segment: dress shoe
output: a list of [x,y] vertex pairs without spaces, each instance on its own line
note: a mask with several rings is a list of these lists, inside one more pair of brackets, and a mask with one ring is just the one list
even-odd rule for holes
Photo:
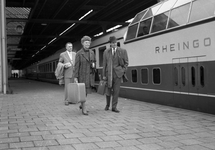
[[83,111],[82,112],[83,115],[88,115],[88,113]]
[[109,107],[107,105],[105,108],[105,111],[109,110]]
[[69,104],[69,102],[66,101],[65,104],[67,107]]
[[82,106],[80,104],[79,108],[82,109]]
[[116,109],[112,109],[113,112],[119,113],[120,111]]

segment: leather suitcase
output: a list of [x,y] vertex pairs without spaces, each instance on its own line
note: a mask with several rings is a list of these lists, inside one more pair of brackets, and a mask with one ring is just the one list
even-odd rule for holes
[[97,93],[103,95],[105,94],[106,84],[107,82],[103,80],[102,79],[99,83],[99,84],[98,88]]
[[69,83],[67,88],[68,92],[67,90],[68,95],[69,103],[77,104],[78,103],[87,101],[86,100],[86,93],[85,84],[83,83]]

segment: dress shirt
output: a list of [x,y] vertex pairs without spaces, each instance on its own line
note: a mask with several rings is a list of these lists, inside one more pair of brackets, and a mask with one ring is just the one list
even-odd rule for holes
[[116,52],[116,48],[112,48],[112,53],[114,56]]
[[67,51],[68,54],[72,62],[72,52]]

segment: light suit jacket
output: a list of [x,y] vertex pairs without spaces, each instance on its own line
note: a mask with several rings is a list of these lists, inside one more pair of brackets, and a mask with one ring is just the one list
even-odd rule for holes
[[111,64],[113,63],[113,59],[112,50],[113,49],[109,48],[104,51],[103,58],[103,76],[107,77],[108,82],[108,86],[109,88],[112,87],[112,71],[116,71],[115,72],[119,79],[120,78],[125,77],[127,80],[126,74],[125,74],[127,70],[128,64],[129,63],[128,58],[127,52],[126,50],[119,47],[117,47],[117,51],[116,52],[118,63],[116,64]]
[[67,52],[68,51],[63,52],[60,54],[59,63],[67,64],[65,63],[71,63],[71,66],[68,68],[64,68],[64,78],[72,78],[73,76],[73,72],[75,60],[75,57],[76,53],[74,52],[72,52],[72,61],[70,58]]
[[59,81],[59,85],[65,84],[64,83],[64,67],[63,63],[58,63],[57,67],[55,71],[55,75],[56,77]]

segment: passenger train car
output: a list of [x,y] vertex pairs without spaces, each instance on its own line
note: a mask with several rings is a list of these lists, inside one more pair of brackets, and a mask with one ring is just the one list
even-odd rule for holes
[[[136,15],[128,27],[123,28],[94,40],[91,45],[91,49],[95,51],[97,62],[96,61],[97,70],[96,81],[100,80],[102,76],[102,69],[103,53],[105,49],[109,47],[108,38],[113,35],[117,36],[119,46],[127,50],[129,58],[129,65],[127,73],[129,81],[121,85],[120,96],[131,99],[171,106],[193,110],[215,114],[215,55],[215,0],[165,0],[149,8],[144,10]],[[53,57],[48,60],[36,65],[40,73],[43,64],[46,69],[50,70],[48,77],[52,75],[58,59]],[[48,65],[51,61],[53,65]]]

